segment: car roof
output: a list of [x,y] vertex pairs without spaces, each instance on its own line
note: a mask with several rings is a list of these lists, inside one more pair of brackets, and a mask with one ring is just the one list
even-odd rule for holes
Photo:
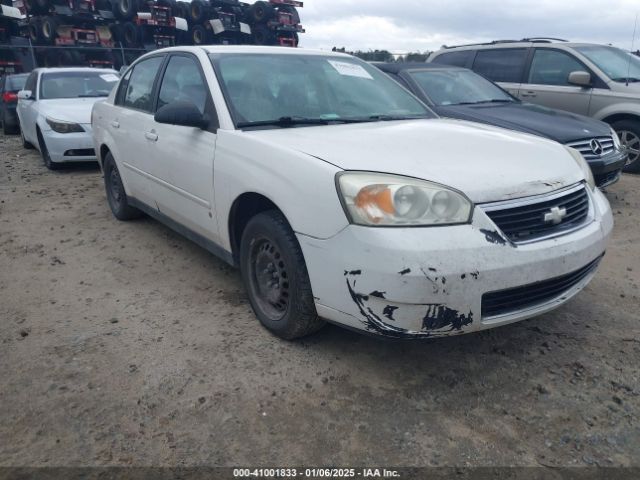
[[373,62],[371,63],[384,72],[396,74],[408,70],[440,70],[444,69],[449,70],[465,70],[465,68],[443,64],[434,63],[412,62],[391,62],[387,63],[381,62]]
[[597,46],[608,47],[612,46],[594,43],[578,42],[574,42],[559,40],[550,40],[543,39],[539,40],[498,40],[490,42],[452,46],[444,46],[439,50],[435,52],[435,56],[449,51],[472,50],[515,48],[544,47],[566,47],[570,48],[590,46]]
[[106,68],[79,67],[56,67],[54,68],[38,68],[34,70],[40,73],[47,73],[70,72],[102,72],[117,73],[114,69]]
[[334,56],[349,58],[353,58],[352,56],[344,53],[338,52],[300,48],[288,48],[269,46],[248,46],[226,45],[208,45],[206,46],[186,46],[170,47],[152,51],[151,54],[170,52],[191,52],[193,53],[205,51],[207,53],[244,53],[300,55]]

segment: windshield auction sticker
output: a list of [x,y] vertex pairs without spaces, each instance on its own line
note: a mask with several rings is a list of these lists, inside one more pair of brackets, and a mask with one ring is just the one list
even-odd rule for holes
[[345,76],[349,76],[369,79],[373,79],[371,75],[360,65],[354,64],[353,63],[329,60],[328,61],[338,73]]

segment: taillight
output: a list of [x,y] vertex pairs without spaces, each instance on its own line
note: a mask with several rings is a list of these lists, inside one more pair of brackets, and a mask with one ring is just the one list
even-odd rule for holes
[[2,96],[3,102],[6,103],[15,102],[19,99],[16,92],[4,92]]

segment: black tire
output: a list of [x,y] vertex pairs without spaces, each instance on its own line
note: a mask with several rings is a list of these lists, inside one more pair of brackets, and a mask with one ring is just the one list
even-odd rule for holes
[[253,38],[255,45],[277,45],[277,38],[275,34],[271,29],[264,25],[257,25],[252,28]]
[[249,12],[249,17],[253,22],[258,23],[263,23],[268,21],[274,16],[275,10],[273,6],[267,2],[261,0],[256,2],[250,7]]
[[22,128],[20,128],[20,134],[23,148],[29,150],[34,149],[34,147],[30,142],[26,141],[26,140],[23,133]]
[[189,3],[181,1],[177,1],[179,2],[176,2],[176,12],[174,16],[177,16],[185,19],[190,20],[190,15],[189,13],[190,7]]
[[37,134],[40,152],[44,163],[46,167],[50,170],[58,170],[61,166],[57,163],[52,161],[50,156],[45,142],[40,130],[37,130]]
[[103,169],[104,173],[104,180],[106,193],[109,206],[113,214],[118,220],[125,221],[141,217],[143,215],[141,211],[129,204],[128,200],[115,160],[110,152],[105,156]]
[[207,20],[210,13],[210,10],[208,2],[201,0],[193,0],[189,6],[189,18],[191,22],[196,23],[201,23]]
[[315,332],[326,323],[317,314],[307,270],[302,252],[294,233],[283,215],[274,209],[257,215],[249,221],[242,235],[240,250],[240,262],[241,272],[251,306],[259,321],[270,331],[281,338],[289,340],[305,336]]
[[137,13],[138,8],[138,4],[137,0],[114,0],[113,7],[113,12],[116,18],[123,20],[129,20],[133,18]]
[[27,28],[29,37],[33,44],[39,44],[44,43],[41,36],[41,32],[40,19],[37,17],[31,17],[29,21]]
[[133,22],[128,21],[123,23],[120,30],[121,36],[121,41],[123,45],[127,48],[134,48],[139,46],[142,42],[141,28]]
[[46,67],[59,67],[61,63],[61,50],[53,49],[45,52],[44,59],[44,63]]
[[191,25],[190,32],[191,41],[193,45],[207,45],[212,43],[212,36],[210,30],[204,26],[199,24]]
[[640,121],[632,120],[621,120],[612,123],[612,127],[618,135],[623,146],[628,148],[629,158],[627,165],[624,167],[623,171],[630,173],[640,173]]
[[57,29],[59,25],[59,22],[57,18],[53,16],[47,16],[42,18],[39,25],[40,31],[40,35],[42,42],[48,45],[52,45],[55,44],[55,40],[58,36]]

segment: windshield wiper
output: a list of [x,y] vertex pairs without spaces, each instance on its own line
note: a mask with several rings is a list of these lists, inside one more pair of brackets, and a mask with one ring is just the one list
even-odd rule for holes
[[108,93],[104,94],[92,94],[78,95],[78,98],[92,98],[103,97],[107,97],[108,95]]
[[640,78],[632,77],[619,77],[621,78],[617,78],[611,79],[616,82],[623,83],[627,82],[632,83],[640,82]]
[[452,104],[455,105],[473,105],[491,103],[512,103],[515,101],[511,99],[489,99],[491,100],[486,100],[470,102],[463,102],[456,104]]
[[297,125],[327,125],[333,122],[340,122],[340,119],[331,119],[315,118],[297,117],[285,116],[277,119],[258,121],[237,122],[237,128],[255,127],[264,126],[278,126],[283,128],[296,126]]

